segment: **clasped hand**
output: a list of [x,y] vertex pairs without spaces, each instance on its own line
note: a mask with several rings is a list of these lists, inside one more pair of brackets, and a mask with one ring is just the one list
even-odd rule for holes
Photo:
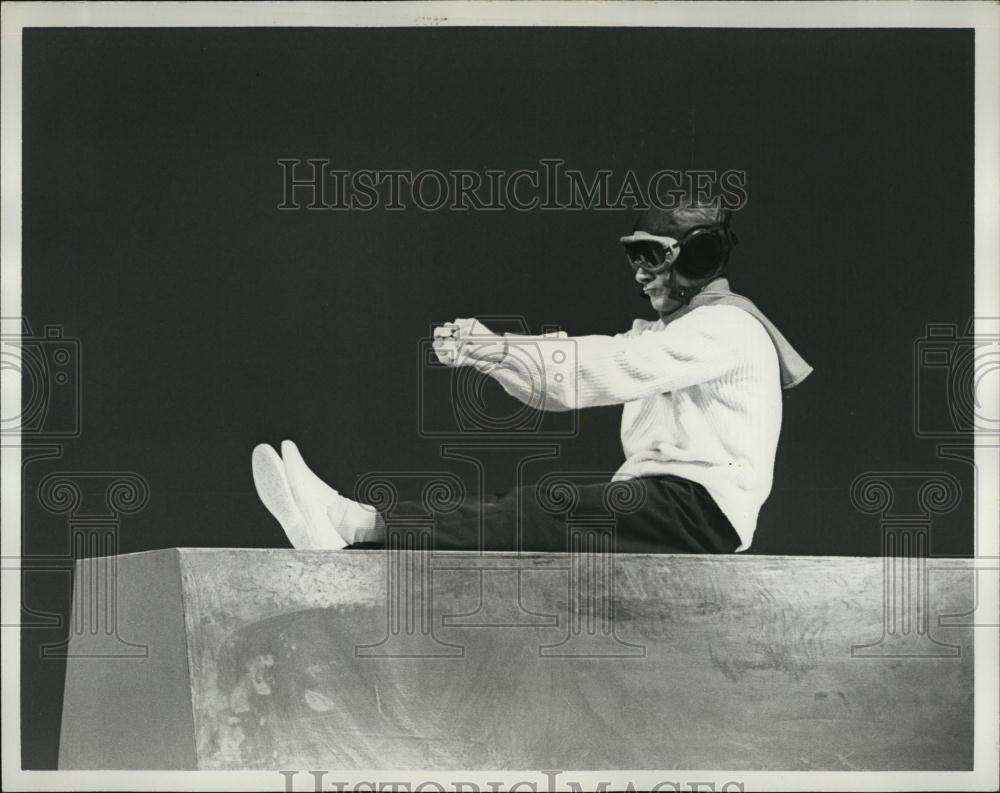
[[473,365],[479,362],[499,363],[506,354],[507,343],[504,337],[496,335],[475,318],[460,318],[434,329],[432,346],[440,363],[453,367]]

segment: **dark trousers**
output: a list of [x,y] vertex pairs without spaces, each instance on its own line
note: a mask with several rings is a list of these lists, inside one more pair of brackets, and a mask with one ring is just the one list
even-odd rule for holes
[[[674,476],[635,478],[618,482],[569,483],[518,487],[503,495],[488,499],[466,498],[456,507],[435,514],[429,547],[438,550],[557,552],[603,550],[624,553],[732,553],[740,543],[737,533],[702,485]],[[423,541],[414,547],[412,518],[427,515],[426,507],[418,501],[399,502],[388,517],[386,545],[393,548],[426,547]],[[365,543],[354,547],[382,547]]]

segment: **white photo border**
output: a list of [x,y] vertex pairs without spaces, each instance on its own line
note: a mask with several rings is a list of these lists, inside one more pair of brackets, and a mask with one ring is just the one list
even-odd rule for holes
[[[0,248],[0,316],[21,316],[21,38],[25,27],[376,27],[477,26],[783,28],[975,28],[975,316],[1000,317],[1000,113],[1000,6],[987,2],[656,2],[497,2],[178,2],[64,3],[9,2],[2,5],[2,94],[0,101],[2,164],[2,200]],[[647,790],[666,780],[739,780],[745,790],[995,790],[998,774],[998,648],[1000,631],[977,627],[975,661],[975,758],[972,772],[772,772],[704,770],[565,772],[561,781],[586,785],[608,780],[613,789]],[[2,667],[2,722],[3,789],[13,790],[285,790],[285,780],[278,772],[85,772],[20,770],[20,630],[10,627],[0,632]],[[16,625],[20,619],[20,571],[6,569],[20,558],[21,472],[19,437],[2,447],[2,489],[0,493],[3,625]],[[489,790],[487,783],[535,783],[538,790],[548,790],[549,778],[543,772],[351,772],[337,772],[337,780],[351,784],[437,780],[447,789],[451,778]],[[998,491],[977,493],[977,525],[994,529],[979,535],[975,566],[994,571],[1000,558]],[[20,415],[21,384],[19,374],[5,371],[0,390],[3,416]],[[1000,482],[994,454],[977,447],[976,462],[984,482]],[[986,587],[988,600],[977,604],[980,623],[998,624],[998,592]],[[294,789],[313,790],[313,778],[302,772]],[[992,393],[979,395],[981,399],[998,399]]]

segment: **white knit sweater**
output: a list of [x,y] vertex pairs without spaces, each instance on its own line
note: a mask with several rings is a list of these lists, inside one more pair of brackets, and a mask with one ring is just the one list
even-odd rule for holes
[[475,364],[491,374],[512,397],[543,410],[564,410],[623,403],[621,438],[626,459],[612,481],[635,476],[676,475],[703,485],[741,537],[738,552],[751,546],[760,508],[770,492],[782,411],[777,351],[762,324],[746,310],[728,305],[707,305],[686,309],[668,322],[636,319],[630,331],[612,336],[567,337],[564,333],[529,337],[508,335],[509,352],[499,365]]

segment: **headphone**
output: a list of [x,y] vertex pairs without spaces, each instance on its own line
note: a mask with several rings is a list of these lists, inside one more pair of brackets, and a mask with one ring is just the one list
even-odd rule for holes
[[[673,300],[686,304],[710,282],[726,275],[730,254],[733,246],[740,242],[730,227],[731,212],[725,210],[719,222],[695,227],[686,232],[683,238],[679,240],[680,251],[670,268],[669,280],[670,296]],[[687,286],[677,284],[675,276],[678,274],[697,283]]]

